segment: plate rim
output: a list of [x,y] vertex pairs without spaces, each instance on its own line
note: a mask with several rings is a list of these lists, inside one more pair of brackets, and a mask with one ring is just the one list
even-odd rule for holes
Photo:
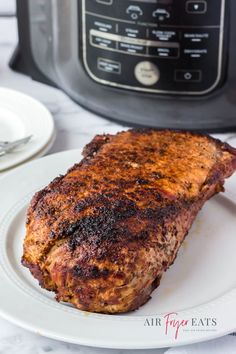
[[27,164],[28,163],[37,159],[52,155],[52,154],[45,155],[50,151],[50,150],[53,146],[55,142],[57,135],[56,129],[51,139],[46,146],[45,146],[36,154],[32,156],[28,159],[23,162],[22,162],[11,167],[3,170],[0,170],[0,180],[8,174],[8,173],[13,172],[18,168]]
[[[224,328],[219,332],[206,335],[202,339],[202,337],[189,338],[187,337],[176,342],[167,338],[164,342],[160,343],[160,340],[147,343],[140,344],[129,343],[126,340],[126,344],[106,338],[106,341],[98,341],[98,338],[94,340],[93,336],[89,338],[78,338],[76,339],[67,335],[57,335],[58,331],[54,332],[46,329],[42,326],[31,325],[22,319],[13,314],[10,310],[6,311],[2,306],[2,300],[0,303],[0,315],[6,319],[22,327],[35,333],[39,332],[43,335],[47,337],[72,343],[104,348],[125,349],[149,349],[183,345],[193,343],[209,340],[230,333],[236,329],[236,314],[233,318],[234,325],[229,328]],[[81,156],[81,149],[73,149],[46,156],[40,159],[31,161],[24,165],[18,167],[12,171],[8,172],[6,176],[2,176],[1,183],[7,178],[11,180],[16,174],[18,179],[21,173],[33,167],[32,165],[43,164],[47,161],[57,158],[58,160],[74,155],[74,157]],[[236,290],[235,288],[225,295],[219,297],[220,303],[216,305],[222,306],[222,300],[228,307],[228,305],[236,307],[236,296],[234,301],[231,300],[235,296],[230,296],[227,303],[225,303],[223,298],[228,297],[230,292],[234,292],[230,295],[236,295]],[[10,287],[11,281],[4,273],[2,261],[0,259],[0,278],[6,287]],[[6,208],[6,212],[0,215],[0,232],[2,232],[2,220],[14,205],[9,201],[10,205]],[[87,315],[79,317],[81,321],[87,325],[92,316]],[[132,322],[137,322],[139,316],[138,316],[132,317]],[[192,309],[185,311],[181,311],[178,313],[192,313]],[[27,297],[22,292],[21,297],[27,301]],[[101,318],[93,319],[93,322],[100,321]],[[204,304],[201,308],[202,308],[209,304]],[[217,303],[217,301],[209,302],[212,303]],[[32,190],[27,192],[32,194]],[[24,193],[25,197],[28,193]],[[112,321],[118,323],[120,321]],[[68,169],[70,166],[66,166]]]

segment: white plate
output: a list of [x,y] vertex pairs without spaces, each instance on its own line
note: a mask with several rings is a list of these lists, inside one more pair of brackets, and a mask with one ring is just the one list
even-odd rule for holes
[[[208,202],[200,213],[174,264],[165,274],[158,289],[154,292],[151,300],[137,311],[123,315],[107,315],[87,313],[76,309],[66,304],[58,303],[53,299],[53,294],[40,288],[37,282],[33,279],[28,270],[21,266],[20,261],[22,250],[26,207],[35,191],[46,185],[55,177],[64,172],[74,163],[81,159],[81,151],[73,150],[45,157],[31,162],[17,169],[1,179],[0,186],[1,203],[0,204],[0,314],[5,318],[31,331],[56,339],[85,345],[101,347],[138,349],[180,345],[212,339],[231,332],[236,329],[236,277],[235,273],[236,265],[236,239],[235,235],[236,223],[236,205],[232,192],[236,187],[236,176],[232,177],[226,186],[228,192],[224,195],[219,195]],[[180,321],[188,321],[186,326],[180,326],[177,339],[175,339],[176,328],[169,328],[166,335],[165,330],[166,315],[171,312],[176,312],[170,316]]]
[[6,170],[27,160],[38,153],[45,148],[52,138],[54,133],[54,121],[49,111],[38,101],[24,94],[11,90],[3,88],[0,88],[0,141],[11,141],[22,138],[26,136],[33,135],[31,141],[26,145],[21,147],[10,154],[8,154],[0,158],[0,171]]
[[[26,163],[34,159],[39,158],[47,154],[47,152],[49,152],[53,145],[55,141],[56,137],[56,133],[55,131],[51,139],[46,146],[35,155],[34,155],[29,159],[23,162],[24,163]],[[13,166],[12,168],[2,171],[0,169],[0,178],[4,176],[10,172],[13,171],[19,167],[17,166]]]

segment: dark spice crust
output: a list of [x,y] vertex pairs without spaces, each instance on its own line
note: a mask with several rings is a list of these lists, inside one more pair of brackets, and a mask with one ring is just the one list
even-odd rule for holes
[[179,248],[197,213],[206,200],[223,189],[224,179],[230,176],[236,168],[236,149],[210,137],[198,134],[165,130],[161,131],[150,129],[139,129],[119,133],[115,136],[107,135],[96,136],[83,150],[84,159],[70,169],[65,176],[59,176],[44,189],[36,194],[32,200],[27,215],[27,233],[24,243],[24,254],[22,258],[22,264],[30,269],[34,277],[38,279],[42,287],[56,291],[58,301],[69,301],[82,310],[109,313],[125,312],[136,309],[148,300],[152,291],[157,285],[164,271],[173,263]]

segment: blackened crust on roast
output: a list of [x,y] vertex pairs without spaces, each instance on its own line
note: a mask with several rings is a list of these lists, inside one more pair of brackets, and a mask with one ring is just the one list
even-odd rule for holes
[[49,185],[35,194],[31,201],[30,206],[31,207],[33,211],[37,208],[38,203],[59,184],[63,180],[64,176],[63,175],[59,175],[61,176],[56,177]]
[[[156,196],[152,190],[152,194],[157,202],[162,201],[162,204],[155,208],[150,207],[140,210],[136,203],[132,200],[127,198],[121,197],[116,193],[95,194],[91,197],[80,201],[75,205],[74,212],[78,219],[74,222],[64,221],[59,224],[59,231],[55,230],[51,230],[50,234],[50,238],[67,238],[70,249],[73,250],[78,246],[82,244],[87,243],[97,248],[101,247],[104,242],[113,244],[119,242],[135,241],[148,239],[148,233],[146,229],[137,230],[137,232],[130,231],[128,225],[131,219],[143,220],[145,224],[163,224],[164,220],[169,220],[179,213],[180,208],[188,208],[190,202],[182,200],[179,204],[164,200],[157,192]],[[81,212],[85,212],[93,207],[93,215],[80,216]]]
[[109,269],[106,268],[100,269],[96,266],[93,265],[85,267],[81,267],[80,265],[77,265],[73,267],[72,271],[74,276],[85,279],[96,279],[102,277],[107,277],[109,274]]
[[89,158],[95,156],[95,155],[103,145],[108,143],[112,137],[112,135],[105,134],[103,135],[98,135],[88,144],[87,144],[83,150],[83,155],[85,158]]
[[178,213],[179,207],[175,205],[171,204],[162,208],[154,209],[149,208],[141,211],[130,201],[125,202],[120,200],[116,205],[108,205],[97,209],[95,215],[83,217],[76,222],[68,226],[68,228],[62,231],[62,235],[68,236],[69,240],[68,242],[70,249],[74,249],[79,245],[86,242],[86,243],[96,245],[96,247],[101,247],[104,242],[108,242],[113,244],[121,241],[126,242],[148,239],[149,233],[145,230],[139,230],[136,234],[127,227],[123,227],[119,224],[125,221],[128,223],[130,218],[136,217],[138,219],[144,220],[148,223],[155,223],[160,224],[165,220],[171,218]]

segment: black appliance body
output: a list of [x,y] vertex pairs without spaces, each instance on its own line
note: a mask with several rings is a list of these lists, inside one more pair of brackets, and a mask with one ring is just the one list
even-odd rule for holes
[[230,0],[64,0],[17,0],[17,7],[19,34],[19,45],[17,53],[12,61],[12,67],[28,74],[34,79],[60,87],[79,104],[98,114],[125,124],[166,128],[222,132],[236,129],[236,0]]

